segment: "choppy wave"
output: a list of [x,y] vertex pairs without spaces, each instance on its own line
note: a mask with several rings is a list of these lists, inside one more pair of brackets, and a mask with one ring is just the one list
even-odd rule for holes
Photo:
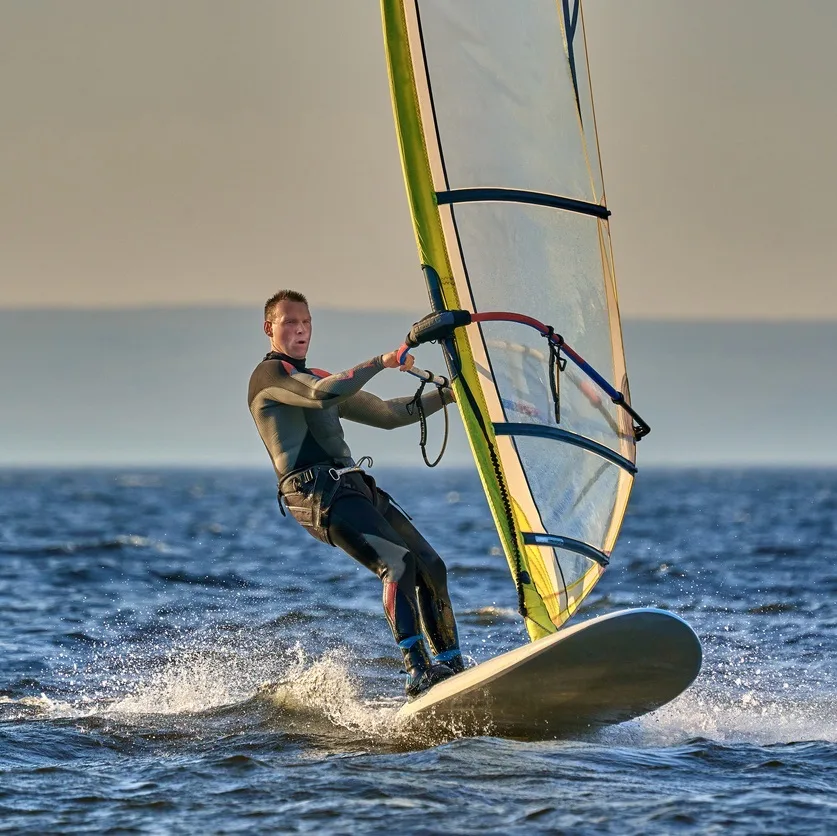
[[34,541],[0,542],[0,553],[12,555],[70,555],[83,554],[88,555],[133,549],[149,549],[162,553],[168,553],[172,551],[171,547],[164,542],[134,534],[122,534],[101,539],[73,539],[59,542],[51,541]]

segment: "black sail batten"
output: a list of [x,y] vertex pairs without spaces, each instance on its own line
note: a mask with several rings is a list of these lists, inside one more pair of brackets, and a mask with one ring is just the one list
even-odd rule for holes
[[547,546],[561,549],[579,554],[590,559],[604,567],[609,566],[609,558],[604,553],[588,544],[573,538],[545,533],[529,532],[522,532],[523,542],[528,545]]
[[498,201],[551,207],[605,219],[612,215],[606,206],[599,204],[542,192],[496,187],[477,187],[452,189],[436,192],[437,205],[449,205],[461,203]]
[[578,434],[554,426],[524,423],[498,422],[493,425],[495,435],[520,436],[526,436],[552,439],[572,445],[596,454],[616,465],[632,475],[638,471],[634,463],[604,445]]

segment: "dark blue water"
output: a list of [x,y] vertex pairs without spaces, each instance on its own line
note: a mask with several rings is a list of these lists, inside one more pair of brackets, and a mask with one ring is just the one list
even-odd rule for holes
[[[379,581],[342,554],[315,542],[276,510],[271,477],[267,472],[0,472],[0,832],[222,833],[321,830],[332,833],[415,832],[776,833],[837,832],[837,472],[643,471],[611,566],[580,617],[636,606],[662,606],[687,618],[705,642],[705,669],[691,690],[653,715],[591,736],[539,744],[484,737],[436,742],[403,732],[395,721],[403,679],[381,610]],[[378,471],[380,484],[394,492],[447,559],[465,651],[478,662],[525,641],[513,587],[477,479],[470,472]]]

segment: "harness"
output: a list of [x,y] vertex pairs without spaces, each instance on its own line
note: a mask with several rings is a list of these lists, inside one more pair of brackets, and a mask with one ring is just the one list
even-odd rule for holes
[[[278,488],[278,499],[281,512],[285,515],[285,507],[282,503],[283,497],[288,510],[301,524],[316,531],[320,538],[329,543],[327,532],[329,512],[335,501],[345,492],[355,492],[360,490],[349,481],[343,480],[343,476],[353,473],[364,473],[364,467],[371,467],[373,463],[371,456],[364,456],[357,463],[340,468],[325,464],[313,466],[305,470],[289,474],[280,481]],[[304,498],[305,505],[290,505],[285,494],[299,495]],[[310,523],[306,522],[310,514]]]

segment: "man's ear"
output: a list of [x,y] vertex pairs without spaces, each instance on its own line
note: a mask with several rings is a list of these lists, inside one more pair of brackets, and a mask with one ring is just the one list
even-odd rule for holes
[[273,337],[273,332],[272,323],[269,321],[265,321],[263,327],[264,333],[269,337]]

